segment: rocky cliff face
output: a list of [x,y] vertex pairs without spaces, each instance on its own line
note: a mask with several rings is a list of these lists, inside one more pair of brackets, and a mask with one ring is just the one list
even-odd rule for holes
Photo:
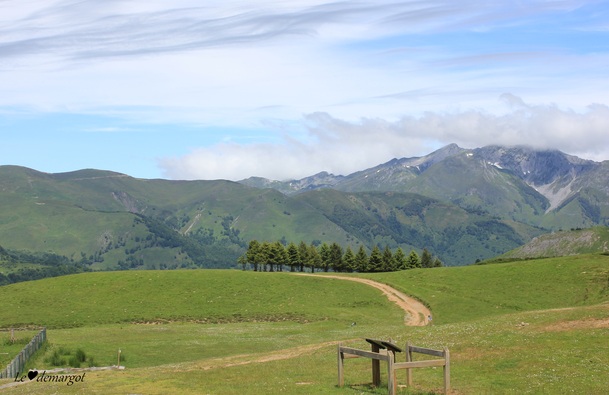
[[547,198],[551,202],[550,210],[555,208],[575,194],[586,184],[578,181],[586,179],[599,168],[600,164],[596,162],[565,154],[556,150],[536,150],[526,147],[517,147],[509,148],[497,146],[489,146],[473,150],[474,154],[487,161],[512,172]]

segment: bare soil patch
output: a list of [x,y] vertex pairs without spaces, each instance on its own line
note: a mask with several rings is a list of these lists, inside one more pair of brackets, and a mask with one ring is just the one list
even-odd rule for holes
[[609,328],[609,318],[604,319],[590,319],[580,320],[566,321],[555,323],[541,328],[545,331],[566,331],[584,329],[596,329]]

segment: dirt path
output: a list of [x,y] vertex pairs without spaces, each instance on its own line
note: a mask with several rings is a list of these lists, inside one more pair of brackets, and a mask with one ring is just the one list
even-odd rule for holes
[[[311,353],[329,345],[335,345],[346,340],[332,341],[289,348],[256,355],[240,355],[203,361],[187,366],[180,365],[178,370],[182,371],[191,369],[194,370],[205,370],[244,365],[255,363],[261,363],[294,358]],[[390,286],[376,281],[368,279],[335,275],[320,275],[304,273],[293,273],[296,275],[311,276],[319,278],[328,278],[359,282],[378,289],[391,301],[397,304],[406,314],[404,318],[404,324],[408,326],[425,326],[428,322],[427,317],[431,314],[429,309],[419,301],[395,289]]]
[[212,369],[239,366],[257,363],[262,363],[295,358],[301,356],[312,353],[327,346],[336,345],[341,341],[327,341],[329,342],[318,343],[267,352],[260,354],[248,354],[219,358],[198,362],[184,366],[179,366],[179,371],[198,370],[208,370]]
[[391,301],[395,303],[407,313],[404,319],[405,326],[422,326],[427,325],[428,321],[427,317],[431,314],[430,310],[419,301],[411,297],[410,297],[388,285],[372,280],[363,278],[351,277],[336,275],[319,275],[303,273],[295,273],[298,275],[314,276],[320,278],[329,278],[359,282],[381,290],[386,297]]
[[[217,358],[193,364],[187,367],[180,363],[179,371],[190,370],[207,370],[222,367],[228,367],[267,362],[294,358],[302,355],[311,353],[329,345],[336,345],[338,341],[327,342],[296,347],[269,352],[262,355],[240,355],[222,358]],[[337,275],[320,275],[304,273],[293,273],[296,275],[311,276],[319,278],[329,278],[342,280],[359,282],[378,289],[391,301],[397,304],[406,314],[404,318],[404,324],[408,326],[423,326],[427,324],[427,317],[431,314],[429,309],[417,300],[404,294],[388,285],[369,279],[343,276]],[[10,383],[0,386],[0,388],[6,388],[25,383]]]

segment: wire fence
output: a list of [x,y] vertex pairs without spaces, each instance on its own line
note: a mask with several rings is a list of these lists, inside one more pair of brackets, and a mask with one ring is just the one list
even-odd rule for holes
[[32,338],[32,339],[20,352],[7,366],[4,370],[0,371],[0,378],[14,378],[23,371],[28,361],[43,344],[46,340],[46,328],[43,328],[39,333]]

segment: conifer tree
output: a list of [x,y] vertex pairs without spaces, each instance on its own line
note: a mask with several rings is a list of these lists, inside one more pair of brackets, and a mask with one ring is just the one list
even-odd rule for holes
[[382,271],[383,259],[382,254],[379,249],[378,246],[374,246],[374,247],[370,255],[368,263],[368,271],[373,272],[378,272]]
[[424,247],[422,254],[420,258],[420,266],[424,268],[429,268],[433,267],[433,258],[430,252],[425,248]]
[[264,272],[268,270],[267,266],[270,266],[270,272],[274,271],[273,267],[274,257],[272,256],[271,245],[268,241],[264,241],[260,246],[259,253],[259,258]]
[[283,265],[288,263],[289,258],[286,250],[284,246],[281,241],[277,241],[272,244],[271,249],[272,250],[273,262],[275,265],[277,271],[283,271]]
[[394,260],[396,268],[396,270],[403,270],[407,269],[407,260],[405,255],[403,251],[399,246],[394,254]]
[[382,255],[382,269],[381,271],[387,272],[394,271],[395,267],[393,255],[388,245],[386,245]]
[[330,246],[329,256],[330,262],[330,267],[336,272],[341,272],[345,271],[343,261],[343,250],[341,246],[334,241]]
[[308,256],[309,252],[309,251],[308,247],[304,241],[301,241],[298,246],[298,251],[300,259],[300,265],[299,270],[300,272],[304,272],[304,268],[309,258]]
[[261,246],[259,242],[255,239],[250,241],[246,254],[246,258],[247,262],[254,266],[254,271],[258,271],[258,266],[260,262],[260,250]]
[[324,241],[319,248],[319,254],[321,258],[321,262],[322,268],[324,272],[328,272],[330,265],[331,260],[330,259],[330,248]]
[[311,268],[311,272],[314,273],[316,269],[321,268],[322,266],[322,260],[320,255],[315,245],[311,244],[308,248],[308,256],[307,265]]
[[292,242],[290,242],[287,247],[288,263],[290,267],[290,271],[293,272],[299,268],[301,264],[301,260],[299,252],[297,246]]
[[412,269],[413,268],[420,268],[420,262],[418,254],[413,250],[412,250],[407,260],[407,267]]
[[348,246],[343,257],[343,261],[345,270],[349,272],[352,272],[356,270],[357,266],[356,267],[355,255],[352,250],[350,246]]
[[355,257],[355,262],[356,270],[361,273],[367,272],[369,271],[368,264],[368,256],[362,244],[360,246],[357,253]]

